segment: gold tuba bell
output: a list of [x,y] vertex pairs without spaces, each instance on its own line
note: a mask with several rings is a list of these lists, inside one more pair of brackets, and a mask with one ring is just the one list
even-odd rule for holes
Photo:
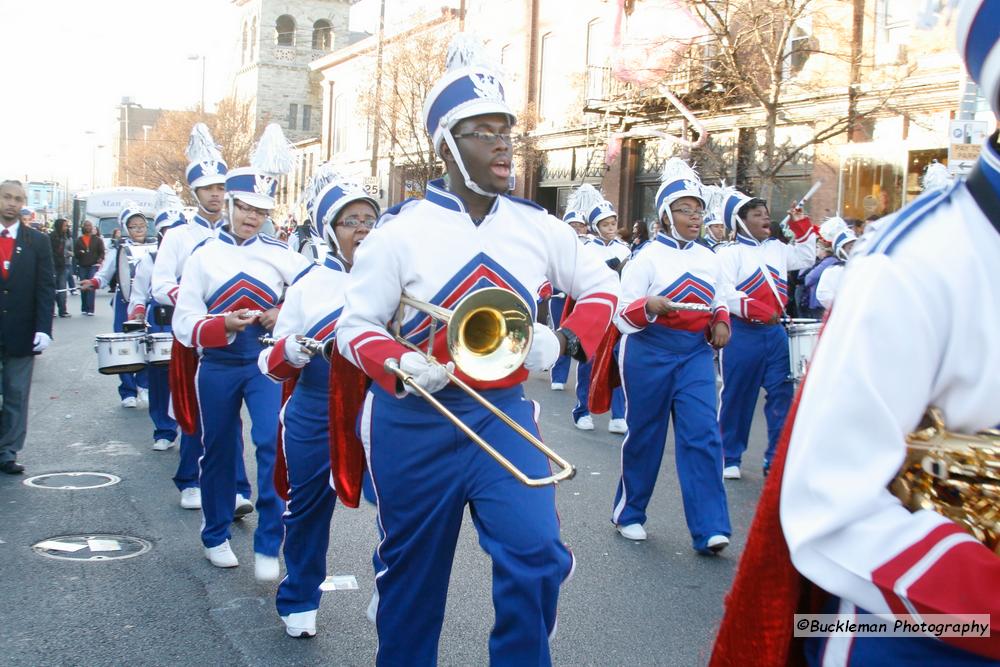
[[[521,367],[531,346],[533,324],[529,307],[519,295],[501,288],[491,287],[477,290],[466,295],[451,310],[406,296],[402,297],[395,321],[393,334],[397,342],[437,363],[433,356],[433,344],[439,321],[446,326],[447,349],[457,368],[474,380],[489,381],[503,379]],[[446,372],[450,381],[495,415],[559,467],[556,473],[540,478],[531,478],[484,440],[399,367],[398,360],[389,359],[384,367],[414,390],[522,483],[534,487],[557,483],[576,475],[573,466],[454,374]],[[405,307],[411,307],[430,316],[427,351],[422,350],[399,334]]]
[[928,409],[918,429],[907,436],[907,457],[897,476],[890,485],[890,491],[911,511],[926,509],[934,511],[957,523],[995,553],[1000,556],[1000,430],[986,430],[971,436],[949,432],[946,428],[940,410],[932,407]]

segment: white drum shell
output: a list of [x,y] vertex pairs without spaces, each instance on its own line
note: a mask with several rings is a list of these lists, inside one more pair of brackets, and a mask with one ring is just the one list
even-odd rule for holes
[[822,322],[791,324],[786,327],[789,343],[790,378],[796,381],[801,381],[805,374],[810,360],[818,340]]
[[146,362],[153,366],[168,366],[170,361],[173,342],[173,335],[169,333],[160,332],[149,334],[146,343]]
[[141,371],[145,366],[145,335],[141,333],[111,333],[96,336],[95,349],[98,355],[98,371],[103,374],[117,374]]

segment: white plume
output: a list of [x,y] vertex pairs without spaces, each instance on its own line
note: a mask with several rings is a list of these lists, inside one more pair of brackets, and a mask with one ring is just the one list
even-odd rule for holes
[[472,33],[461,32],[454,35],[449,45],[445,63],[446,69],[449,71],[469,67],[481,67],[496,71],[496,67],[487,54],[480,39]]
[[706,220],[711,219],[718,223],[722,223],[721,212],[725,198],[724,193],[725,186],[724,181],[719,185],[703,185],[701,189],[705,204]]
[[177,210],[179,211],[183,209],[183,202],[170,185],[162,184],[157,189],[157,193],[155,203],[155,209],[158,213],[168,210]]
[[316,170],[303,189],[297,204],[306,207],[307,211],[311,214],[312,205],[315,199],[324,188],[332,182],[344,179],[335,165],[330,162],[325,162],[318,166]]
[[843,232],[848,231],[848,225],[841,217],[835,216],[827,219],[820,225],[820,234],[828,243],[832,244]]
[[678,180],[690,180],[697,184],[701,183],[700,179],[695,170],[683,160],[677,157],[672,157],[664,163],[660,178],[660,183],[672,182]]
[[933,191],[946,188],[951,184],[953,179],[946,166],[936,161],[934,161],[926,167],[923,177],[923,191]]
[[215,143],[213,138],[207,126],[203,123],[199,122],[192,128],[187,149],[186,148],[185,154],[189,162],[201,162],[222,161],[222,156],[219,148]]
[[265,129],[251,157],[251,165],[254,170],[273,176],[290,173],[295,168],[295,156],[292,150],[292,146],[285,137],[278,123],[270,123]]
[[579,212],[586,220],[589,213],[605,199],[598,190],[591,184],[583,184],[576,189],[569,197],[567,201],[567,209]]

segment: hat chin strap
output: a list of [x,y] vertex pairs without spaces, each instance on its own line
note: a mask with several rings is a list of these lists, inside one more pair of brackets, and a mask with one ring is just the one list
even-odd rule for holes
[[[443,130],[443,137],[455,158],[456,163],[461,173],[466,187],[473,192],[485,197],[495,197],[501,193],[488,192],[478,185],[470,176],[465,166],[450,129]],[[508,179],[508,191],[513,190],[515,178],[513,171],[513,161],[511,164],[511,173]]]
[[739,227],[738,234],[740,229],[744,235],[757,246],[761,245],[761,242],[756,239],[750,232],[744,221],[742,219],[738,214],[734,214],[734,217]]
[[689,241],[681,236],[675,227],[673,218],[668,205],[664,212],[668,220],[670,233],[671,237],[682,245],[688,243]]

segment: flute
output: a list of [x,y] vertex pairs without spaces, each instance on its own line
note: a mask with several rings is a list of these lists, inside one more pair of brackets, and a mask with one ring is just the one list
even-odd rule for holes
[[[792,209],[802,208],[804,205],[821,186],[821,182],[817,180],[808,191],[797,203]],[[779,222],[779,226],[786,234],[790,239],[793,236],[788,229],[787,224],[790,218],[790,214],[786,214],[786,216]]]
[[675,310],[682,311],[711,312],[711,308],[709,305],[692,303],[668,301],[668,305]]
[[[258,317],[266,311],[258,310],[250,310],[240,317],[242,319],[252,319]],[[203,317],[208,318],[226,317],[238,311],[228,311],[221,313],[207,314]]]

